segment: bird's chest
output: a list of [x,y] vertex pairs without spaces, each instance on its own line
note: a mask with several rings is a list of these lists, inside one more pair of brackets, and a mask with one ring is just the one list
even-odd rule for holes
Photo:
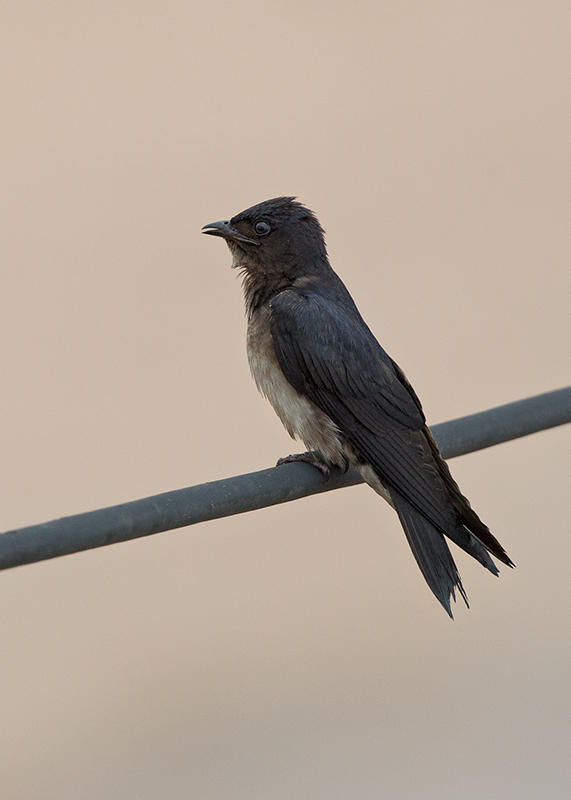
[[295,390],[285,377],[278,363],[270,330],[268,310],[263,309],[252,314],[249,320],[247,335],[247,351],[250,368],[258,390],[268,399],[290,436],[301,439],[310,450],[319,450],[331,463],[342,463],[341,447],[337,429],[329,418],[307,398]]
[[264,310],[256,312],[252,315],[248,323],[247,340],[247,352],[250,369],[258,390],[267,398],[291,436],[301,435],[301,429],[306,427],[303,423],[310,412],[309,401],[297,392],[286,379],[278,363],[269,326],[269,313]]

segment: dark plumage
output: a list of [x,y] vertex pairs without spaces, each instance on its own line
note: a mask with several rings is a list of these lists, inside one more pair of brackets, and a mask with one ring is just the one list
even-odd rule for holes
[[290,196],[262,202],[225,221],[205,226],[204,233],[224,237],[232,253],[234,266],[243,272],[248,328],[248,358],[258,388],[271,402],[290,435],[302,439],[311,453],[289,458],[308,460],[326,470],[328,466],[353,464],[372,487],[395,507],[411,548],[428,585],[449,614],[456,587],[466,601],[466,595],[444,535],[453,541],[493,573],[499,573],[489,553],[507,565],[514,566],[501,545],[472,509],[451,475],[426,424],[420,401],[399,366],[382,349],[361,316],[345,286],[329,264],[323,230],[314,214]]

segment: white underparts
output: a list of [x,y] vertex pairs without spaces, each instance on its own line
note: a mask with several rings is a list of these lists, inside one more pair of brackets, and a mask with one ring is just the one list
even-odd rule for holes
[[303,441],[307,449],[318,451],[328,463],[344,467],[346,460],[339,430],[330,418],[308,399],[295,390],[285,377],[277,360],[269,326],[269,309],[260,309],[252,314],[248,324],[247,343],[247,351],[250,368],[258,390],[267,398],[290,435]]

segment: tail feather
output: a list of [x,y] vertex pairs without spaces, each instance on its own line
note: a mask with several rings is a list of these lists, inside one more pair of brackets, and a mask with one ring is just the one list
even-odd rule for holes
[[443,535],[421,514],[406,500],[392,490],[391,496],[413,554],[429,587],[452,619],[450,599],[455,599],[456,588],[468,607],[468,600],[455,563]]

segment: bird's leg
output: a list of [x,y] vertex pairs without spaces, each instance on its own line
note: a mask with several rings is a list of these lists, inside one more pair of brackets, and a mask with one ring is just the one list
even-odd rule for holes
[[277,462],[276,466],[280,466],[284,464],[298,462],[305,462],[315,467],[321,472],[325,479],[328,479],[330,475],[330,467],[323,459],[318,451],[310,451],[302,453],[294,454],[281,458]]

